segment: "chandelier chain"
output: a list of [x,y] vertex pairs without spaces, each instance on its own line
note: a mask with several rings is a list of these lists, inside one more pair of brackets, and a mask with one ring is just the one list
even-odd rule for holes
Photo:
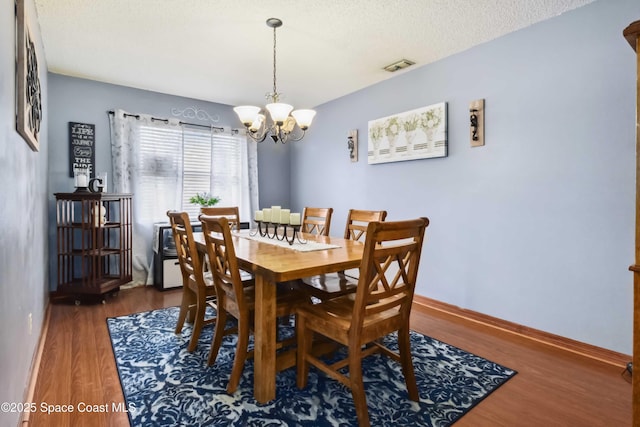
[[273,92],[272,94],[273,98],[273,102],[278,102],[278,95],[276,85],[276,28],[274,25],[273,32]]

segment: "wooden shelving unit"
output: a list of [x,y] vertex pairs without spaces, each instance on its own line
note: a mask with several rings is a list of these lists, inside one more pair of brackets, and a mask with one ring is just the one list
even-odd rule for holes
[[121,285],[128,283],[132,280],[132,215],[131,217],[132,194],[98,193],[56,193],[57,247],[57,289],[52,294],[52,298],[74,297],[79,304],[83,297],[100,297],[107,293],[117,291]]

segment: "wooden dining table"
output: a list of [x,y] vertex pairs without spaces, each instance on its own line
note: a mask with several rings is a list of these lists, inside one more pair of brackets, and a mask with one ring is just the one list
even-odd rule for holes
[[[255,280],[254,368],[254,398],[260,403],[265,403],[276,398],[276,374],[283,363],[277,365],[276,342],[277,321],[276,314],[276,283],[299,279],[304,277],[350,269],[359,267],[364,247],[363,243],[343,238],[328,236],[318,236],[304,233],[300,234],[303,240],[338,246],[334,248],[306,251],[295,250],[296,246],[284,247],[247,238],[248,230],[233,234],[234,246],[239,267],[254,274]],[[203,233],[193,233],[200,252],[207,253]]]

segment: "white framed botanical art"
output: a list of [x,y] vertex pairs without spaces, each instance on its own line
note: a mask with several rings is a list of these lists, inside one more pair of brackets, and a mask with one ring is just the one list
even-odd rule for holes
[[16,130],[25,140],[33,151],[40,151],[40,128],[43,116],[42,95],[39,75],[38,60],[34,37],[30,29],[30,25],[36,26],[35,20],[30,18],[25,4],[26,0],[16,0],[16,101]]
[[447,156],[447,106],[446,101],[436,104],[373,120],[368,122],[368,163],[373,164]]

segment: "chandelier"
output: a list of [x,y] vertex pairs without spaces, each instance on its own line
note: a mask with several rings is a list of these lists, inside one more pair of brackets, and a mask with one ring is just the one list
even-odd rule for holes
[[256,141],[261,142],[269,135],[275,143],[302,140],[316,113],[314,110],[306,109],[293,110],[293,106],[279,102],[281,94],[277,92],[276,81],[276,29],[282,25],[282,21],[277,18],[269,18],[266,22],[267,26],[273,29],[273,92],[266,94],[266,99],[270,101],[265,107],[268,117],[259,106],[238,106],[233,109],[247,130],[247,134]]

